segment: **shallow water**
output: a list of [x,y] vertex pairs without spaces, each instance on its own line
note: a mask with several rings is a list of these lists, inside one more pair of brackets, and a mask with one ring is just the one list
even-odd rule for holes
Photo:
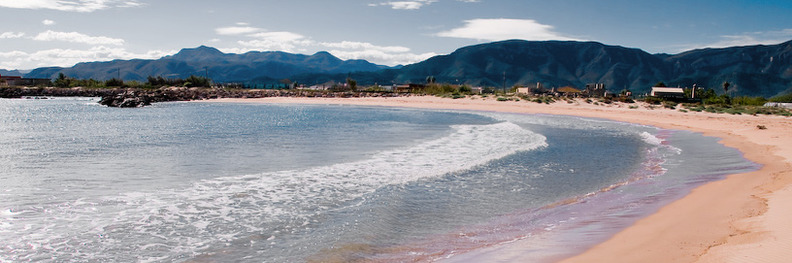
[[0,100],[0,221],[0,261],[181,261],[294,262],[317,261],[431,261],[443,258],[464,259],[462,253],[518,240],[536,242],[532,258],[545,262],[592,245],[699,184],[719,179],[722,175],[756,168],[737,153],[697,134],[606,121],[568,117],[341,106],[280,105],[204,103],[164,103],[141,109],[115,109],[98,106],[93,99],[59,99],[51,100]]

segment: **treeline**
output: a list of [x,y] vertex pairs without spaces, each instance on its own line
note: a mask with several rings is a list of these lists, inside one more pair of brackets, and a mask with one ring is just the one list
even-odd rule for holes
[[125,81],[120,79],[114,78],[105,81],[97,80],[91,78],[87,79],[79,79],[66,76],[62,73],[59,73],[58,77],[52,82],[54,87],[65,88],[79,87],[90,88],[113,88],[117,87],[126,88],[158,88],[163,86],[182,87],[211,87],[212,83],[211,79],[205,77],[192,75],[185,79],[177,78],[173,79],[169,78],[157,77],[149,76],[146,82],[134,81]]

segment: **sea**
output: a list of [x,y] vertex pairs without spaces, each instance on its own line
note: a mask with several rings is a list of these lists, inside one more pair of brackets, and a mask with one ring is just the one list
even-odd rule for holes
[[109,108],[99,105],[96,98],[40,98],[36,99],[0,99],[0,262],[443,262],[463,259],[469,253],[520,242],[524,248],[524,257],[536,262],[552,262],[581,252],[690,192],[691,188],[735,174],[760,168],[743,158],[739,151],[719,144],[718,139],[691,132],[603,120],[565,116],[354,106],[204,102],[173,102],[132,109]]

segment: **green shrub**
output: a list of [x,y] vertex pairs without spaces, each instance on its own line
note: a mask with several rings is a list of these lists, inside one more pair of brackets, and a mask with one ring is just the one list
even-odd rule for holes
[[761,106],[763,106],[767,101],[768,100],[763,97],[752,97],[742,96],[740,97],[736,97],[732,99],[732,104],[737,105]]
[[649,104],[656,105],[660,105],[663,101],[661,98],[653,97],[646,97],[642,100],[647,103]]
[[662,103],[665,108],[671,109],[675,109],[677,105],[677,103],[676,102],[668,101],[663,101],[663,103]]
[[789,93],[785,94],[777,96],[770,98],[770,100],[768,100],[772,102],[785,103],[792,103],[792,93]]

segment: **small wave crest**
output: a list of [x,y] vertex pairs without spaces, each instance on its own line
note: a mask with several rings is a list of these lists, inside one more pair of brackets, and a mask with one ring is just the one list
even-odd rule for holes
[[658,146],[662,144],[664,140],[659,138],[658,137],[647,132],[642,132],[640,135],[643,141],[651,145],[653,145]]

